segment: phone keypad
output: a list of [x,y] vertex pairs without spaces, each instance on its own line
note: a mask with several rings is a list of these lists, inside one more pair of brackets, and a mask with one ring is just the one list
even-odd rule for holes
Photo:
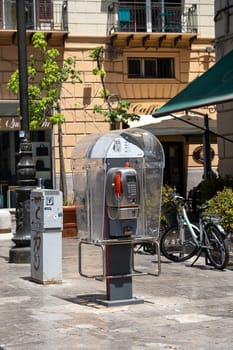
[[131,182],[133,183],[129,183],[127,184],[128,188],[128,198],[132,198],[132,199],[136,198],[137,190],[137,188],[135,182]]

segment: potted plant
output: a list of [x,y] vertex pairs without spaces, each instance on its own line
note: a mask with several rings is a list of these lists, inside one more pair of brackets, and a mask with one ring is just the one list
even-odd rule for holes
[[174,188],[166,184],[162,186],[162,198],[161,217],[161,224],[164,228],[176,226],[177,224],[176,212],[176,208],[174,196]]
[[75,206],[74,201],[71,197],[69,200],[64,200],[63,203],[63,225],[62,236],[63,238],[67,238],[76,237],[78,232],[77,218],[76,215],[76,204]]
[[221,219],[221,224],[227,234],[229,252],[230,256],[230,260],[228,264],[228,265],[232,265],[233,263],[233,257],[232,259],[233,253],[233,191],[231,187],[224,187],[222,191],[218,191],[215,196],[214,196],[205,203],[209,206],[208,207],[205,211],[207,213],[216,215],[220,217]]
[[233,239],[233,192],[232,188],[228,187],[223,187],[225,188],[221,191],[217,191],[216,195],[215,195],[210,199],[206,202],[207,206],[208,206],[205,212],[208,213],[220,216],[222,221],[221,223],[229,238]]

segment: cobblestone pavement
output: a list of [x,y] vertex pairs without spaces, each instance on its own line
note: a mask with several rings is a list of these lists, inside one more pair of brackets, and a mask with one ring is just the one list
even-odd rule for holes
[[[104,296],[106,292],[105,282],[84,278],[78,275],[78,256],[76,239],[63,239],[63,284],[55,284],[43,285],[35,283],[30,280],[30,264],[8,264],[9,250],[12,244],[9,235],[1,235],[0,244],[0,349],[13,350],[55,349],[120,350],[137,350],[142,349],[165,350],[233,350],[233,272],[230,267],[224,271],[219,271],[205,265],[204,259],[200,258],[194,267],[190,267],[190,262],[175,264],[162,257],[162,270],[159,277],[147,275],[133,278],[133,284],[134,296],[144,300],[144,304],[109,307],[98,304],[95,300]],[[83,266],[87,272],[93,273],[100,269],[100,249],[89,245],[84,252]],[[135,266],[143,271],[152,271],[156,268],[155,256],[136,255]]]

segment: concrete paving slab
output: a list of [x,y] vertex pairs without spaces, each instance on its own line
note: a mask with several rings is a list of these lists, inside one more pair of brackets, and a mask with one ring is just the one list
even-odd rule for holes
[[[0,246],[0,343],[5,350],[64,349],[113,350],[117,349],[138,350],[142,349],[169,350],[233,350],[233,271],[229,268],[222,272],[205,265],[204,259],[200,258],[194,267],[190,267],[191,262],[179,263],[173,263],[162,257],[162,271],[159,277],[148,276],[134,277],[133,282],[134,297],[145,299],[143,304],[109,307],[95,303],[96,298],[104,298],[106,293],[105,283],[92,279],[83,278],[78,275],[78,252],[76,239],[63,238],[63,284],[42,285],[30,281],[30,264],[8,264],[9,252],[12,243],[10,238],[1,239]],[[84,266],[92,273],[101,269],[100,262],[99,250],[91,246],[84,253]],[[142,270],[155,270],[155,256],[136,255],[136,266]]]

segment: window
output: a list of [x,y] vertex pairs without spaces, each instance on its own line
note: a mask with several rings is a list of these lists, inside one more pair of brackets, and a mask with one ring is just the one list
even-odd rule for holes
[[15,0],[10,0],[8,1],[4,1],[4,9],[5,25],[5,29],[16,29],[17,24],[16,19],[16,5]]
[[53,24],[52,22],[53,14],[52,1],[50,0],[41,0],[37,2],[37,8],[38,16],[40,24],[40,29],[44,30],[48,29],[52,29]]
[[26,25],[26,29],[34,29],[35,24],[34,7],[34,0],[26,0],[25,3],[25,15]]
[[174,59],[175,58],[128,58],[128,78],[175,78]]
[[[50,30],[54,28],[53,19],[53,5],[52,0],[25,0],[25,21],[26,29],[34,29],[36,28],[40,30]],[[16,4],[16,0],[0,0],[0,28],[9,29],[16,29],[17,27]]]
[[[4,29],[16,29],[17,25],[16,10],[16,0],[2,0],[0,1],[1,11],[1,15],[0,17],[2,17],[2,6],[3,4],[4,24]],[[25,0],[25,6],[26,24],[26,28],[29,29],[33,28],[34,24],[34,21],[32,25],[31,23],[33,20],[33,1],[35,0]],[[2,18],[0,18],[1,24],[2,22]]]

